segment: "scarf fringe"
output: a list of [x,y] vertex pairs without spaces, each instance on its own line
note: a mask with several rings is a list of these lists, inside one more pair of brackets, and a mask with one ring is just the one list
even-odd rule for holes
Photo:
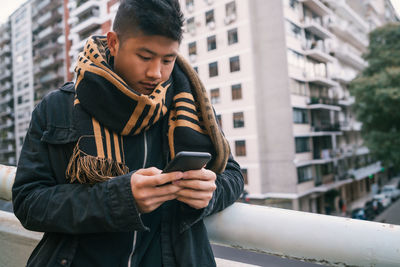
[[72,184],[75,180],[83,184],[93,184],[106,181],[116,176],[123,175],[129,173],[129,169],[124,163],[119,163],[112,159],[105,159],[86,154],[86,153],[79,149],[78,143],[75,147],[66,171],[66,176]]

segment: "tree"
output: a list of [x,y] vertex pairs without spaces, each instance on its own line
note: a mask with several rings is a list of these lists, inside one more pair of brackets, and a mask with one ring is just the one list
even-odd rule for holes
[[396,169],[400,169],[400,24],[388,24],[382,27],[376,29],[369,34],[369,46],[367,52],[363,57],[368,62],[368,66],[351,82],[349,87],[351,94],[355,96],[355,101],[354,108],[357,118],[362,124],[361,134],[364,140],[366,146],[370,149],[371,153],[387,167],[392,166]]

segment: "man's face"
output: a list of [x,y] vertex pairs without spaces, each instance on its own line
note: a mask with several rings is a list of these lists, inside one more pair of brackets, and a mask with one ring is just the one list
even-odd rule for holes
[[129,37],[121,43],[118,38],[117,34],[113,32],[108,32],[107,37],[108,45],[112,56],[114,56],[114,71],[133,89],[139,93],[148,95],[151,94],[157,84],[168,80],[172,72],[179,48],[179,42],[162,36],[157,35],[147,36],[140,34],[134,37]]

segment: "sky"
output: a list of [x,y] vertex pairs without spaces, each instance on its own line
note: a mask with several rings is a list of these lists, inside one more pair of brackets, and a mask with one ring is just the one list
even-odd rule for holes
[[[20,5],[27,1],[28,0],[0,0],[0,7],[1,5],[0,14],[0,24],[5,22],[7,20],[8,16],[12,14]],[[393,5],[399,14],[400,14],[400,0],[391,0]]]

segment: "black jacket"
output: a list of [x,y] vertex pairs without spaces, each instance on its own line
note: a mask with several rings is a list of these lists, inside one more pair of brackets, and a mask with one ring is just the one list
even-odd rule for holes
[[[21,153],[12,192],[14,209],[15,214],[25,228],[35,231],[45,232],[44,236],[33,252],[28,262],[28,266],[70,266],[73,261],[79,242],[91,240],[93,248],[99,249],[97,261],[92,266],[127,266],[128,259],[133,241],[134,231],[143,231],[147,229],[141,219],[131,192],[130,179],[131,173],[117,177],[93,186],[68,182],[65,177],[65,171],[77,139],[77,135],[72,120],[74,91],[72,83],[67,83],[60,89],[48,94],[34,110],[29,129]],[[217,188],[208,206],[204,209],[196,210],[176,200],[166,202],[161,208],[161,236],[162,258],[163,266],[215,266],[214,257],[209,243],[205,226],[202,219],[207,216],[222,210],[236,201],[243,189],[243,178],[238,164],[230,157],[225,172],[217,176]],[[145,167],[154,166],[161,168],[166,164],[157,157],[151,157],[157,152],[163,155],[168,153],[163,147],[153,147]],[[139,155],[143,155],[143,136],[135,136],[135,146],[125,149],[136,149]],[[157,143],[159,137],[150,131],[146,132],[149,143]],[[137,158],[137,169],[141,168],[144,160],[141,156]],[[98,246],[100,243],[112,245]]]

